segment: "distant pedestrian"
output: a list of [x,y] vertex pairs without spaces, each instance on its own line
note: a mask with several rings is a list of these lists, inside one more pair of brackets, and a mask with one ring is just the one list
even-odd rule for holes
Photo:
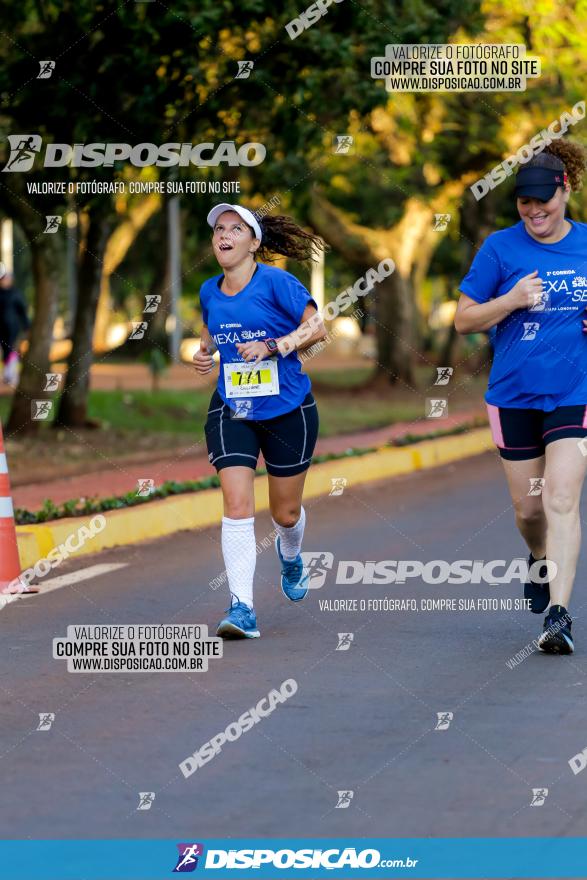
[[16,386],[18,379],[19,356],[16,348],[18,339],[21,333],[29,330],[30,324],[23,295],[14,285],[14,276],[10,273],[6,273],[0,279],[0,344],[2,351],[4,368],[3,375],[3,382],[12,386]]

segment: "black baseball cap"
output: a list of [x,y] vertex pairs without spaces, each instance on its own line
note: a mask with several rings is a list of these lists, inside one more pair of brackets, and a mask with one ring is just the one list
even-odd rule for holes
[[515,197],[523,197],[534,198],[544,202],[549,201],[555,194],[557,188],[566,185],[566,175],[563,167],[559,169],[550,167],[530,166],[520,168],[516,176],[515,185]]

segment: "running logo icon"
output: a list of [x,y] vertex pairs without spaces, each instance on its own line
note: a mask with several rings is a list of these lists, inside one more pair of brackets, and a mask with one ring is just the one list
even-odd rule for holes
[[444,231],[446,230],[451,219],[451,214],[434,214],[434,220],[433,231]]
[[347,479],[343,477],[333,478],[331,480],[332,487],[329,496],[338,496],[342,495],[348,483]]
[[447,415],[448,399],[427,399],[426,404],[426,418],[441,418]]
[[338,801],[334,809],[345,809],[349,807],[353,797],[354,797],[354,791],[350,790],[345,791],[338,791]]
[[179,853],[177,863],[173,871],[175,873],[183,873],[192,872],[197,868],[199,857],[203,855],[204,848],[202,843],[179,843],[177,846]]
[[2,171],[7,172],[22,172],[31,170],[34,163],[35,157],[40,151],[42,144],[42,139],[40,135],[36,134],[32,135],[26,134],[24,135],[8,135],[8,139],[11,152],[6,164]]
[[155,484],[154,479],[139,479],[137,482],[138,487],[136,495],[139,497],[147,497],[154,492],[155,488]]
[[527,494],[529,496],[539,496],[542,494],[542,490],[545,484],[545,478],[529,478],[530,488]]
[[139,803],[136,810],[150,810],[155,798],[155,792],[139,792]]
[[143,338],[148,326],[148,322],[132,322],[133,328],[129,336],[129,340],[139,340]]
[[454,370],[452,367],[437,367],[437,378],[434,384],[437,386],[442,385],[448,385],[449,382],[453,374]]
[[547,788],[533,788],[532,791],[532,798],[530,806],[543,806],[548,795],[549,789]]
[[448,729],[455,715],[451,712],[437,712],[437,723],[435,729],[440,731]]
[[534,303],[528,310],[534,312],[539,312],[544,311],[550,299],[550,294],[545,291],[533,295]]
[[249,60],[245,60],[243,61],[238,61],[238,71],[234,79],[248,79],[254,67],[254,62]]
[[62,374],[58,373],[46,373],[46,382],[45,386],[43,390],[48,392],[59,390]]
[[160,303],[162,298],[161,295],[145,295],[145,308],[143,309],[143,313],[152,313],[156,312]]
[[51,76],[55,68],[55,61],[51,60],[39,61],[40,70],[37,79],[49,79]]
[[58,230],[60,226],[62,221],[62,217],[58,215],[46,215],[46,225],[43,231],[48,234],[55,234]]
[[317,589],[322,587],[326,580],[327,572],[332,569],[334,561],[333,553],[328,552],[317,551],[313,552],[301,552],[304,567],[309,571],[309,589]]
[[532,322],[522,324],[524,328],[522,339],[524,341],[530,341],[535,339],[540,326],[538,323]]
[[353,136],[347,135],[338,135],[334,137],[333,144],[335,154],[353,154],[353,150],[354,140]]
[[32,420],[47,420],[52,410],[53,401],[47,400],[33,400],[31,403],[31,414]]
[[234,411],[231,410],[231,418],[238,419],[247,419],[252,417],[252,407],[253,403],[252,400],[244,399],[236,400],[236,406]]
[[39,723],[36,729],[38,731],[47,731],[51,729],[53,721],[55,720],[55,713],[39,713]]
[[354,633],[338,633],[338,643],[335,651],[346,651],[350,650],[351,645],[354,640]]

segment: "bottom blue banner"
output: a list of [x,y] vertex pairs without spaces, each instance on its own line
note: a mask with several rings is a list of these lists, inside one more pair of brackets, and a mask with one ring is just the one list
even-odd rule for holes
[[238,876],[254,878],[366,878],[452,878],[585,878],[587,874],[587,838],[443,839],[223,839],[201,840],[22,840],[0,841],[0,864],[6,880],[142,880],[162,880],[182,874],[206,875],[220,879]]

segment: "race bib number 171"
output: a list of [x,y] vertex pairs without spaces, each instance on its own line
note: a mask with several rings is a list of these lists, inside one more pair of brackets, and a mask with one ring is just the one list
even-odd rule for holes
[[275,395],[279,394],[278,363],[274,360],[265,360],[253,366],[244,362],[224,364],[225,393],[228,399],[233,399]]

